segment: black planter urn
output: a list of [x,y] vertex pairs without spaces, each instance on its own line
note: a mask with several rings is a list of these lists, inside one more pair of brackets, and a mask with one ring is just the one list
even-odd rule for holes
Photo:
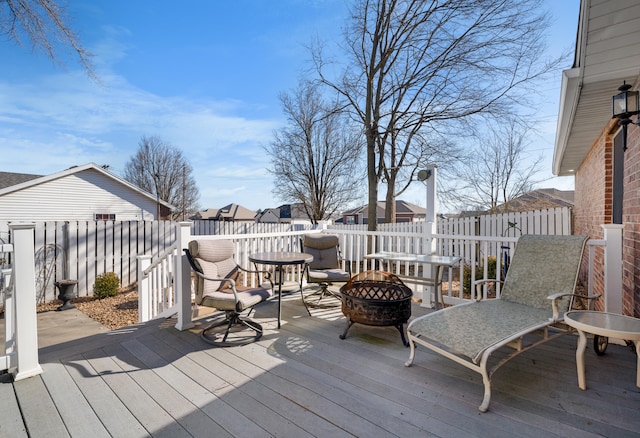
[[69,309],[75,308],[75,304],[71,303],[71,299],[75,298],[76,294],[74,288],[78,281],[70,279],[64,279],[54,283],[58,290],[59,294],[58,299],[64,303],[55,310],[60,311]]

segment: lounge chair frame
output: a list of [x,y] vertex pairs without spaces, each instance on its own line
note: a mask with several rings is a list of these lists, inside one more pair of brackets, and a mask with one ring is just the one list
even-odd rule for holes
[[[572,307],[575,297],[586,298],[590,302],[600,295],[587,296],[574,293],[579,268],[586,240],[585,236],[522,236],[519,241],[506,278],[502,298],[483,301],[479,300],[447,308],[416,318],[409,323],[407,330],[410,347],[410,356],[404,366],[410,366],[415,359],[416,343],[481,374],[484,386],[484,397],[478,409],[482,412],[488,411],[491,395],[491,378],[500,367],[513,358],[537,346],[574,331],[563,322],[564,312]],[[562,279],[548,278],[549,290],[533,292],[538,296],[532,300],[518,295],[526,295],[526,287],[509,287],[526,272],[528,247],[540,253],[546,246],[552,251],[562,247],[569,250],[555,255],[550,253],[546,261],[543,256],[531,266],[532,271],[544,264],[563,263],[555,272]],[[486,321],[500,316],[503,310],[509,313],[511,323],[506,323],[504,327],[510,327],[513,331],[501,333],[499,328],[487,337],[482,326],[475,326],[475,330],[470,330],[468,325],[461,328],[465,333],[456,332],[455,322],[458,317],[474,321]],[[512,347],[512,351],[489,368],[489,361],[493,353],[504,347]],[[554,281],[560,289],[547,296],[548,306],[539,303],[540,293],[554,292]],[[465,344],[461,345],[454,340],[465,336]],[[544,285],[544,278],[537,286]],[[527,335],[538,336],[534,340]],[[562,299],[569,297],[568,304]],[[492,335],[496,340],[488,340]]]

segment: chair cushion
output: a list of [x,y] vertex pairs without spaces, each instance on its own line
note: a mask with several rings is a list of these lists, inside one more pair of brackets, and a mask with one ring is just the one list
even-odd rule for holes
[[315,270],[324,269],[331,269],[339,267],[338,252],[338,245],[339,241],[337,236],[333,235],[319,234],[308,234],[303,236],[303,242],[304,252],[313,256],[313,260],[309,265],[310,268]]
[[257,304],[271,297],[272,293],[270,289],[260,288],[256,288],[254,289],[249,289],[238,292],[239,303],[237,309],[234,301],[233,296],[226,292],[216,291],[204,294],[200,303],[199,304],[204,306],[211,307],[221,310],[236,310],[239,312],[252,307]]
[[233,258],[233,242],[230,240],[193,240],[189,242],[189,251],[194,258],[200,258],[212,262],[218,262],[226,259]]
[[[231,278],[236,280],[236,290],[247,289],[240,287],[241,276],[239,271],[238,266],[233,257],[233,244],[231,240],[194,240],[189,242],[189,251],[197,265],[205,276],[211,278]],[[228,294],[232,294],[228,282],[205,280],[197,276],[196,287],[196,298],[199,303],[202,301],[204,295],[218,291]]]
[[345,282],[350,279],[350,275],[345,271],[336,267],[335,269],[327,269],[321,270],[309,269],[308,274],[308,282]]

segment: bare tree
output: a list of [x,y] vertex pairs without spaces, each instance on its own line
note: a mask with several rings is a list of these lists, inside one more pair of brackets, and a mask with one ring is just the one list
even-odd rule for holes
[[85,49],[74,32],[66,23],[67,17],[64,9],[57,0],[0,0],[0,34],[22,45],[24,37],[30,41],[33,49],[42,51],[54,62],[61,63],[60,46],[70,47],[76,54],[89,77],[96,79],[96,77],[91,59],[91,53]]
[[338,209],[343,208],[358,197],[359,189],[362,185],[358,163],[361,152],[360,135],[350,127],[344,113],[340,112],[336,105],[325,102],[321,97],[318,86],[308,81],[301,81],[297,89],[290,93],[283,93],[280,98],[288,123],[286,127],[274,133],[274,140],[267,149],[272,165],[270,172],[275,175],[277,182],[274,189],[274,194],[283,201],[301,203],[305,212],[313,223],[330,218]]
[[183,155],[181,150],[155,136],[148,137],[143,136],[139,143],[139,147],[136,153],[125,166],[123,178],[144,190],[155,195],[160,199],[177,207],[172,213],[172,219],[183,219],[199,210],[198,204],[199,192],[192,174],[193,169]]
[[405,185],[411,182],[431,149],[442,147],[429,141],[434,133],[448,135],[453,122],[464,123],[473,117],[496,117],[511,111],[525,100],[522,92],[528,84],[557,67],[559,60],[541,62],[544,47],[543,33],[548,24],[547,14],[541,12],[542,0],[357,0],[345,33],[347,54],[350,61],[337,81],[327,75],[333,68],[317,46],[311,53],[321,80],[339,93],[356,120],[363,126],[366,139],[369,231],[376,228],[376,206],[379,182],[383,179],[387,186],[387,221],[394,218],[395,195],[404,189],[395,190],[403,177]]
[[498,206],[503,204],[507,212],[509,201],[530,191],[535,184],[539,182],[535,178],[541,169],[542,156],[532,158],[526,152],[531,134],[530,129],[514,120],[510,120],[498,126],[493,126],[488,131],[477,138],[477,143],[468,157],[460,162],[452,179],[442,182],[446,187],[446,202],[466,208],[487,210],[493,213],[497,212]]

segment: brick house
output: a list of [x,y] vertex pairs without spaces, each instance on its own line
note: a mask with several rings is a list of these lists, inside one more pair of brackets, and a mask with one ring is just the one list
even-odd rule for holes
[[[599,247],[593,250],[595,257],[595,268],[592,286],[595,292],[606,291],[607,296],[597,304],[600,309],[640,317],[640,265],[636,262],[640,257],[640,128],[634,124],[628,124],[627,151],[622,148],[622,130],[616,119],[612,119],[612,96],[619,93],[618,88],[624,81],[637,91],[640,85],[640,2],[581,0],[574,63],[571,68],[563,72],[560,104],[552,173],[560,176],[575,175],[574,234],[587,234],[592,239],[607,241],[606,250]],[[588,267],[585,260],[581,275],[582,282],[586,284]]]

